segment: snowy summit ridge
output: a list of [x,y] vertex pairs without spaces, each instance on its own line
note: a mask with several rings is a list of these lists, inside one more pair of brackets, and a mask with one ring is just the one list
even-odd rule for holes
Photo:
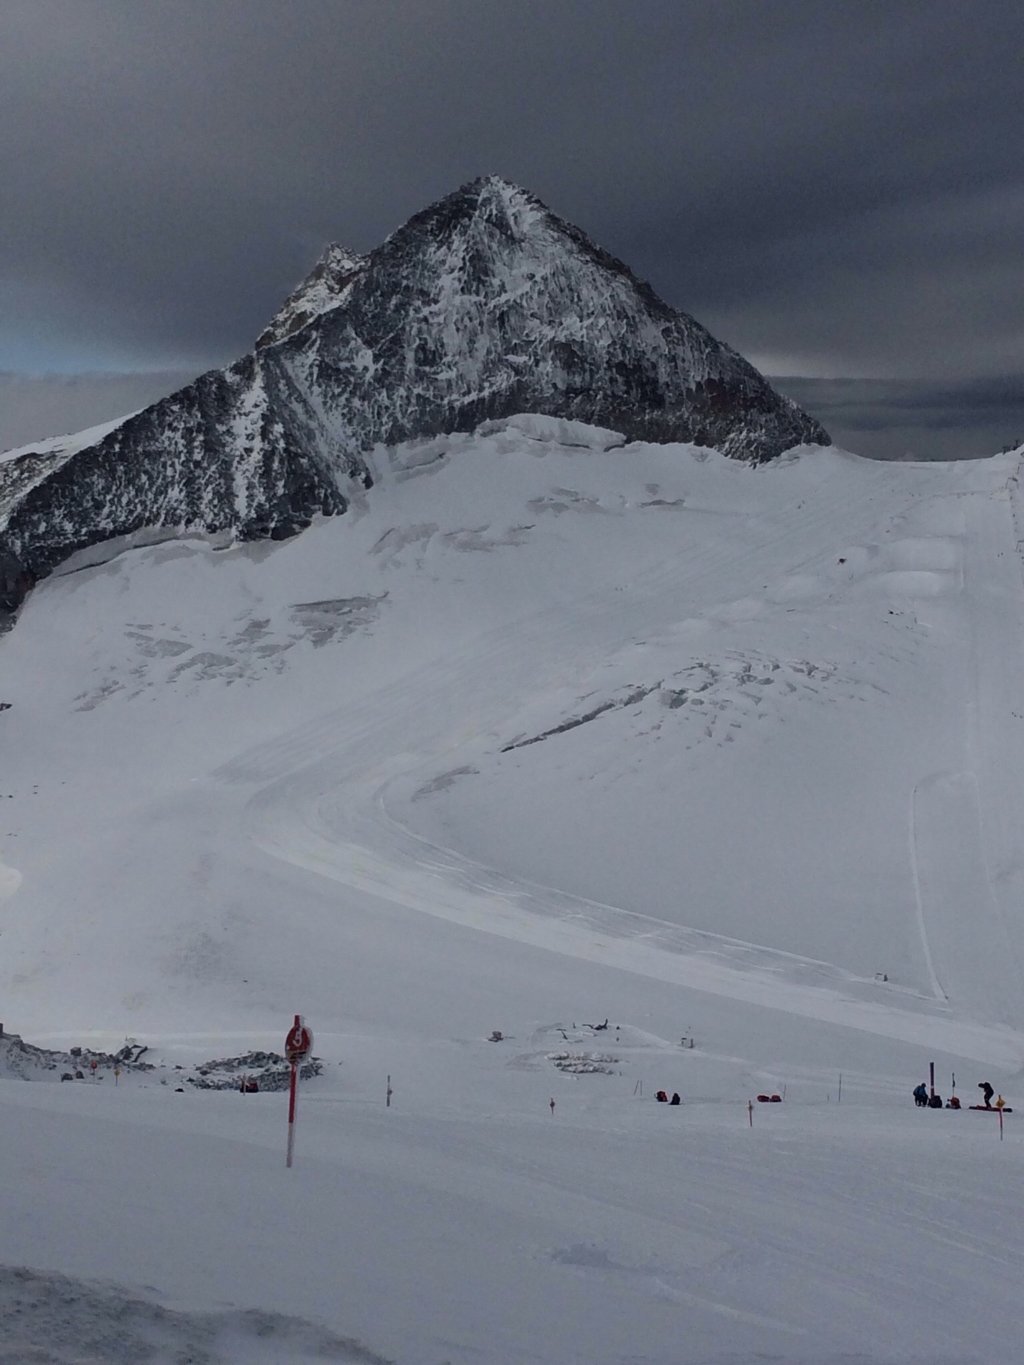
[[326,311],[343,303],[355,276],[366,266],[366,258],[350,251],[338,244],[333,243],[328,246],[312,271],[288,297],[278,312],[257,339],[256,347],[260,348],[280,341],[293,334]]
[[669,307],[623,265],[526,191],[494,176],[475,180],[415,215],[365,259],[332,246],[262,334],[254,351],[223,370],[209,372],[88,444],[57,450],[33,449],[0,465],[0,549],[6,554],[8,584],[33,582],[74,552],[117,536],[159,528],[233,532],[243,538],[292,535],[315,517],[345,511],[350,487],[372,483],[362,453],[376,444],[473,429],[481,422],[528,411],[613,428],[632,440],[697,443],[758,464],[799,443],[828,443],[821,425],[774,391],[754,368],[687,316]]

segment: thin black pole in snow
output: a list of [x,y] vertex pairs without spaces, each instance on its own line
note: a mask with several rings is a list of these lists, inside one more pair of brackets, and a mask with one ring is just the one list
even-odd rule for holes
[[935,1094],[935,1069],[934,1062],[930,1062],[930,1094],[933,1098]]
[[748,1099],[748,1117],[749,1125],[752,1129],[753,1123],[752,1117],[753,1113],[753,1101]]
[[391,1102],[392,1091],[390,1074],[387,1075],[386,1098],[386,1107],[390,1108]]
[[838,1092],[837,1103],[841,1103],[842,1081],[842,1074],[840,1071],[838,1081]]

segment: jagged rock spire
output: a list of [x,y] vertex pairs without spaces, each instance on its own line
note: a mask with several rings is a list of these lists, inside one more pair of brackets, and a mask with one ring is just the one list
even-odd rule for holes
[[367,259],[338,244],[330,244],[310,273],[292,292],[256,341],[257,349],[280,341],[296,332],[327,310],[343,302],[349,287],[356,275],[365,265]]

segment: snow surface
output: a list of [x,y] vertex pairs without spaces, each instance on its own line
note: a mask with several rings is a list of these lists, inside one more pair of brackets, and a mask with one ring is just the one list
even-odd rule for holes
[[[1020,452],[977,463],[888,465],[817,447],[755,470],[696,447],[621,444],[615,433],[522,416],[477,432],[373,451],[374,486],[349,511],[287,542],[221,548],[196,538],[140,547],[42,582],[0,648],[0,996],[4,1025],[34,1044],[116,1050],[128,1035],[149,1046],[156,1071],[63,1084],[0,1079],[0,1137],[11,1178],[0,1195],[0,1361],[573,1362],[602,1364],[973,1365],[1016,1359],[1024,1235],[1013,1196],[1024,1170],[1019,1124],[1024,1037],[1021,802],[1024,740]],[[179,1091],[174,1067],[280,1045],[295,1010],[312,1024],[325,1074],[303,1085],[295,1168],[284,1167],[284,1096]],[[909,1095],[932,1061],[943,1097],[954,1075],[966,1105],[989,1079],[1018,1114],[915,1110]],[[683,1095],[678,1109],[654,1102],[658,1088]]]
[[28,454],[41,454],[70,456],[90,445],[95,444],[130,418],[134,414],[127,414],[120,417],[72,434],[66,434],[36,441],[16,448],[0,451],[0,461],[12,460]]

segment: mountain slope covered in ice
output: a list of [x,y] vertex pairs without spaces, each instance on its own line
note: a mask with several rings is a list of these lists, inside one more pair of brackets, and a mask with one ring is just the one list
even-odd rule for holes
[[[0,990],[5,1022],[32,1042],[111,1049],[129,1035],[148,1045],[156,1071],[64,1084],[2,1082],[5,1150],[20,1179],[5,1186],[0,1303],[15,1306],[21,1353],[78,1340],[102,1359],[140,1359],[138,1341],[206,1350],[211,1361],[594,1362],[977,1365],[1014,1356],[1023,1236],[1011,1195],[1022,1174],[1024,1024],[1021,826],[1024,749],[1020,453],[958,465],[884,465],[817,448],[754,469],[697,447],[624,443],[621,432],[535,416],[486,423],[477,432],[374,448],[350,515],[280,544],[213,546],[198,538],[135,549],[41,583],[0,645]],[[176,1091],[175,1066],[276,1046],[297,1009],[312,1023],[325,1072],[302,1091],[296,1168],[284,1169],[284,1097]],[[1001,1138],[996,1114],[914,1109],[909,1093],[934,1062],[938,1090],[972,1103],[985,1079],[1014,1104]]]

